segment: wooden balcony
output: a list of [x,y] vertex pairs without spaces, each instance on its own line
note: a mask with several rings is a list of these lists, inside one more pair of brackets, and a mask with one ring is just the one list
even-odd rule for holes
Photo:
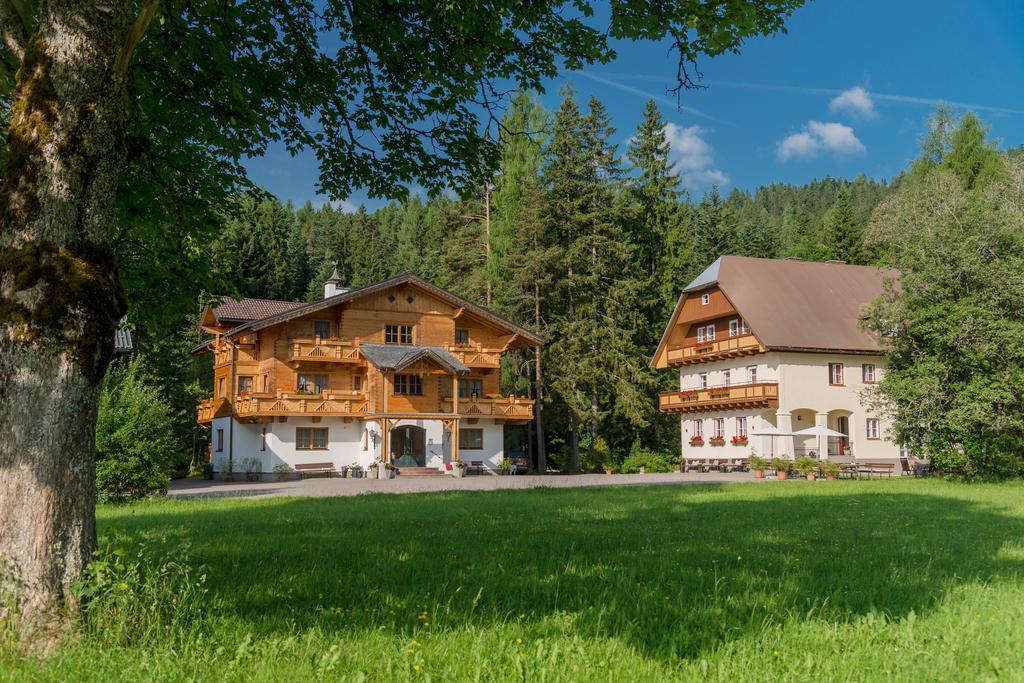
[[756,354],[765,351],[754,335],[748,334],[734,337],[728,337],[708,342],[699,342],[695,344],[668,347],[666,359],[669,366],[677,366],[693,364],[713,360],[720,360]]
[[207,424],[212,422],[215,410],[214,403],[214,399],[210,398],[200,402],[197,407],[197,422],[200,424]]
[[[238,362],[254,362],[258,360],[256,345],[255,343],[238,343],[236,349],[236,358]],[[226,343],[223,343],[214,349],[214,361],[216,367],[230,363],[232,355],[232,346]]]
[[659,409],[663,412],[678,413],[702,412],[756,408],[774,408],[778,406],[778,382],[759,382],[751,384],[737,384],[703,389],[663,392],[659,394]]
[[292,362],[363,363],[359,350],[359,341],[355,341],[313,338],[314,339],[290,339],[287,343],[287,361]]
[[370,407],[365,394],[359,393],[350,394],[326,392],[308,395],[285,392],[279,394],[263,393],[237,396],[235,402],[235,415],[241,419],[263,417],[290,416],[366,416]]
[[[482,417],[510,421],[528,421],[533,419],[534,400],[510,396],[506,397],[484,398],[472,399],[460,398],[458,402],[459,416],[471,418]],[[440,401],[441,405],[440,412],[451,413],[453,409],[453,403],[451,397],[442,397]]]
[[500,368],[501,351],[497,349],[486,349],[478,344],[463,345],[445,344],[444,348],[458,358],[458,360],[468,367],[473,368]]

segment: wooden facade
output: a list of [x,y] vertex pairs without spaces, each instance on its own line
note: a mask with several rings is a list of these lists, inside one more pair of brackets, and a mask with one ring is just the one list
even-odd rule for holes
[[[483,416],[498,422],[523,422],[533,419],[533,400],[500,394],[501,356],[510,349],[537,346],[541,342],[535,336],[411,275],[395,279],[304,306],[297,304],[294,311],[241,325],[220,325],[206,312],[200,327],[215,336],[208,345],[196,351],[214,353],[213,396],[198,406],[198,422],[206,424],[226,412],[241,422],[281,421],[290,416],[332,416],[355,420],[376,420],[386,425],[388,420],[418,417],[443,420],[456,434],[461,420],[472,422]],[[378,368],[363,349],[370,344],[418,349],[426,346],[445,363],[428,354],[398,369]]]

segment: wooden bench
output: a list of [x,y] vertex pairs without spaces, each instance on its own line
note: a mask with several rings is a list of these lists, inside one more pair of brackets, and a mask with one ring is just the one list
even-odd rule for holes
[[858,470],[859,473],[865,473],[870,480],[871,474],[878,474],[880,478],[883,475],[891,478],[893,472],[896,466],[896,463],[868,462],[859,465]]
[[308,475],[312,476],[319,475],[330,477],[338,473],[331,462],[326,463],[310,463],[293,465],[295,470],[300,476],[300,479],[304,479]]
[[484,466],[482,461],[470,461],[466,469],[466,474],[470,474],[473,473],[482,475],[484,472]]

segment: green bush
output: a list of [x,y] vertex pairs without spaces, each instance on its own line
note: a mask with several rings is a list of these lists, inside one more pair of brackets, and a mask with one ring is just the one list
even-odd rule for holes
[[784,471],[788,472],[791,467],[791,463],[788,459],[775,457],[771,461],[771,467],[777,471]]
[[748,458],[748,466],[750,470],[762,470],[762,471],[771,467],[771,461],[763,458],[753,453]]
[[96,431],[96,462],[97,494],[101,501],[118,501],[141,497],[165,489],[176,460],[173,415],[160,391],[142,380],[138,361],[111,369],[101,392]]
[[639,472],[641,466],[645,467],[645,471],[650,473],[659,472],[673,472],[675,468],[670,457],[665,454],[659,453],[643,448],[634,448],[622,464],[621,469],[621,473],[635,473]]
[[807,456],[803,456],[795,460],[793,465],[794,469],[802,475],[805,476],[810,473],[815,472],[819,464],[817,459]]
[[841,470],[841,465],[833,460],[827,460],[822,462],[820,466],[823,475],[827,477],[829,476],[834,477],[838,476]]

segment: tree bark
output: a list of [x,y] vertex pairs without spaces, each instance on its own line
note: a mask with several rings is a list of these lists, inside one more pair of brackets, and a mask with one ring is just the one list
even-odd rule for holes
[[[537,453],[537,473],[546,474],[546,449],[542,415],[543,407],[543,390],[541,364],[542,351],[538,345],[534,350],[535,382],[535,401],[534,408],[535,412]],[[534,281],[534,302],[535,328],[539,333],[541,326],[540,291],[539,283]]]
[[[125,162],[124,127],[126,100],[123,70],[138,39],[141,19],[132,26],[131,4],[125,0],[104,3],[42,0],[38,7],[34,34],[28,39],[15,87],[8,134],[9,160],[0,196],[0,431],[0,559],[13,574],[16,598],[14,619],[19,635],[45,647],[60,634],[68,608],[75,606],[70,587],[81,575],[95,545],[95,424],[100,386],[113,352],[113,332],[126,307],[112,248],[115,195]],[[142,32],[156,9],[151,2]]]

